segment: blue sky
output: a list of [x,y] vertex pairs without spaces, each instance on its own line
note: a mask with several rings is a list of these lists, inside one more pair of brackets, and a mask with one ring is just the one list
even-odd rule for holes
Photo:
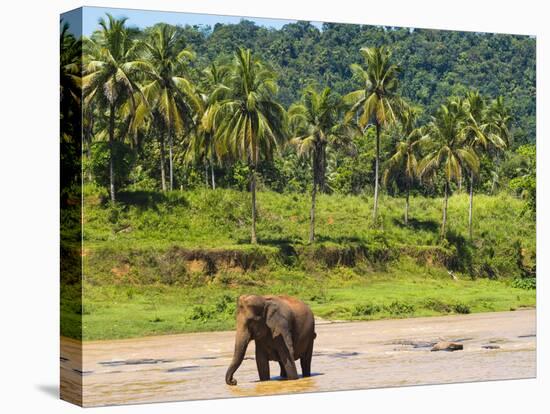
[[[98,28],[98,23],[99,18],[104,17],[105,13],[109,13],[118,18],[123,17],[128,17],[127,24],[129,27],[136,26],[140,28],[148,27],[161,22],[176,25],[208,25],[213,26],[217,23],[239,23],[243,18],[255,22],[257,25],[279,29],[286,24],[295,22],[295,20],[244,17],[188,13],[145,10],[113,8],[91,7],[84,7],[82,15],[82,34],[89,36]],[[70,25],[72,30],[75,34],[79,31],[80,27],[79,21],[80,17],[78,10],[66,13],[62,16]],[[321,22],[313,22],[311,23],[320,28],[322,24]]]

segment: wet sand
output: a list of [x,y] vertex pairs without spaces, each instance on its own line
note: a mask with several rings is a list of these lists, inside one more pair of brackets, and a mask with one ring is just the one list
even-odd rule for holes
[[[219,332],[172,335],[122,340],[84,342],[82,373],[77,370],[75,347],[74,341],[62,338],[61,367],[67,378],[60,386],[67,395],[79,393],[74,387],[84,386],[83,405],[90,406],[277,394],[389,387],[409,385],[451,383],[485,380],[531,378],[536,376],[536,310],[521,311],[379,321],[331,323],[319,321],[316,328],[317,336],[315,343],[311,377],[290,381],[280,380],[278,364],[271,362],[272,381],[259,383],[254,359],[254,343],[249,344],[246,358],[235,376],[239,384],[233,387],[225,385],[224,376],[231,359],[234,343],[234,332]],[[456,341],[464,344],[464,350],[452,352],[430,352],[431,345],[441,340]]]

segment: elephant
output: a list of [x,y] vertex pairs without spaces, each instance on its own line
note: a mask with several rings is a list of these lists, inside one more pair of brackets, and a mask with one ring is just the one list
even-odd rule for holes
[[256,349],[255,356],[260,381],[270,380],[270,372],[269,361],[278,361],[281,371],[281,377],[291,380],[298,378],[295,360],[300,359],[303,377],[309,377],[311,373],[311,363],[314,340],[316,338],[314,316],[309,306],[297,299],[287,296],[273,296],[243,295],[237,299],[237,311],[236,319],[237,323],[234,355],[231,363],[226,373],[225,380],[228,385],[236,385],[237,381],[232,377],[243,361],[249,341],[254,340]]

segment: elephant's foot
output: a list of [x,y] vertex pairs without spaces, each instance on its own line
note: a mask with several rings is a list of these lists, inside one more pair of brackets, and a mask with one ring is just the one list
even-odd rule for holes
[[286,371],[284,365],[279,360],[280,372],[280,376],[282,379],[286,379],[287,377]]

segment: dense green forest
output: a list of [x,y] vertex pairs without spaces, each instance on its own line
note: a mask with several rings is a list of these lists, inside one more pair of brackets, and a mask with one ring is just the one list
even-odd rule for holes
[[[352,73],[352,64],[364,64],[360,48],[386,45],[392,52],[392,62],[399,67],[397,93],[419,109],[418,124],[426,124],[440,105],[452,96],[463,96],[471,90],[477,90],[488,100],[502,96],[510,118],[510,150],[535,141],[535,39],[525,36],[379,27],[341,24],[324,24],[321,30],[306,22],[289,24],[278,30],[258,26],[244,19],[240,24],[220,24],[213,27],[172,27],[165,44],[149,44],[154,47],[167,47],[166,52],[175,54],[187,49],[179,68],[170,67],[200,93],[205,94],[224,73],[223,67],[231,64],[235,50],[239,46],[250,49],[273,73],[277,86],[276,99],[285,109],[300,100],[304,90],[311,85],[319,91],[328,86],[334,94],[343,96],[359,87],[362,81]],[[150,106],[152,122],[137,131],[129,132],[128,103],[117,102],[114,139],[136,149],[131,151],[118,150],[119,187],[130,184],[151,190],[161,187],[161,175],[158,130],[166,127]],[[369,142],[361,142],[352,165],[337,153],[327,161],[328,188],[334,191],[359,193],[372,190],[372,149]],[[305,189],[310,178],[305,163],[292,154],[283,152],[284,156],[259,166],[262,183],[276,191]],[[84,133],[91,146],[96,142],[96,147],[86,167],[95,180],[105,185],[105,148],[99,143],[106,140],[108,122],[103,103],[89,99],[84,120]],[[181,109],[183,118],[170,138],[174,140],[173,184],[176,188],[196,186],[202,178],[199,161],[194,168],[184,162],[186,147],[190,143],[196,116]],[[142,30],[125,28],[124,22],[120,22],[129,51],[120,51],[119,64],[128,66],[129,82],[143,86],[152,79],[143,69],[130,68],[129,62],[151,59],[151,53],[136,44],[155,43],[154,37],[161,25]],[[243,166],[238,163],[227,165],[216,163],[213,167],[220,185],[245,188]],[[84,41],[84,64],[91,60],[92,49],[98,48],[108,32],[118,30],[107,20],[104,31],[98,31],[92,37],[93,41]],[[382,141],[382,160],[387,159],[397,139],[395,135]],[[213,65],[222,69],[217,72],[207,71]],[[81,71],[88,73],[91,68],[84,66]]]
[[289,24],[278,30],[258,26],[244,19],[239,25],[217,25],[213,28],[202,28],[190,27],[179,28],[184,42],[197,52],[197,68],[203,67],[213,61],[232,54],[236,46],[248,47],[272,65],[277,74],[279,87],[279,98],[286,107],[300,98],[300,92],[308,85],[313,83],[321,87],[328,86],[341,95],[357,88],[357,81],[352,76],[351,65],[362,61],[360,48],[368,46],[386,46],[392,49],[395,63],[401,67],[399,92],[413,103],[424,107],[424,121],[450,96],[463,94],[472,89],[477,89],[485,96],[492,98],[503,95],[513,114],[514,142],[516,146],[535,142],[535,91],[536,87],[535,38],[502,34],[476,33],[439,30],[382,27],[363,25],[324,23],[321,30],[307,22]]
[[[97,321],[95,337],[118,311],[94,312],[115,297],[133,303],[133,293],[124,293],[128,285],[180,285],[186,292],[162,291],[166,297],[194,292],[184,329],[228,328],[230,311],[218,325],[198,324],[216,316],[204,294],[228,304],[218,293],[227,289],[289,292],[318,303],[325,317],[367,317],[353,309],[365,305],[349,292],[364,289],[364,274],[378,275],[388,290],[372,317],[395,316],[392,291],[400,283],[410,283],[411,293],[421,274],[435,276],[434,284],[448,290],[428,292],[438,304],[446,293],[445,306],[434,311],[429,303],[400,304],[411,310],[402,315],[445,313],[454,309],[501,310],[534,304],[534,293],[521,297],[519,290],[534,288],[536,191],[535,108],[535,38],[523,36],[325,23],[321,29],[307,22],[290,23],[279,29],[265,28],[245,19],[238,24],[218,24],[213,27],[157,25],[143,29],[131,28],[131,22],[106,15],[90,38],[76,39],[62,21],[61,64],[62,222],[68,242],[85,242],[84,258],[89,319]],[[489,298],[482,289],[457,304],[449,298],[461,294],[447,279],[447,271],[494,280],[508,277]],[[83,233],[74,199],[80,199],[81,178],[84,184]],[[169,318],[160,332],[180,331]],[[80,290],[67,285],[66,297],[78,297]],[[67,301],[65,311],[74,319],[79,312]],[[342,285],[348,289],[331,298],[328,292]],[[192,308],[193,300],[206,304],[203,310]],[[347,307],[334,298],[343,293]],[[487,307],[475,302],[483,296]],[[149,290],[134,294],[149,296]]]

